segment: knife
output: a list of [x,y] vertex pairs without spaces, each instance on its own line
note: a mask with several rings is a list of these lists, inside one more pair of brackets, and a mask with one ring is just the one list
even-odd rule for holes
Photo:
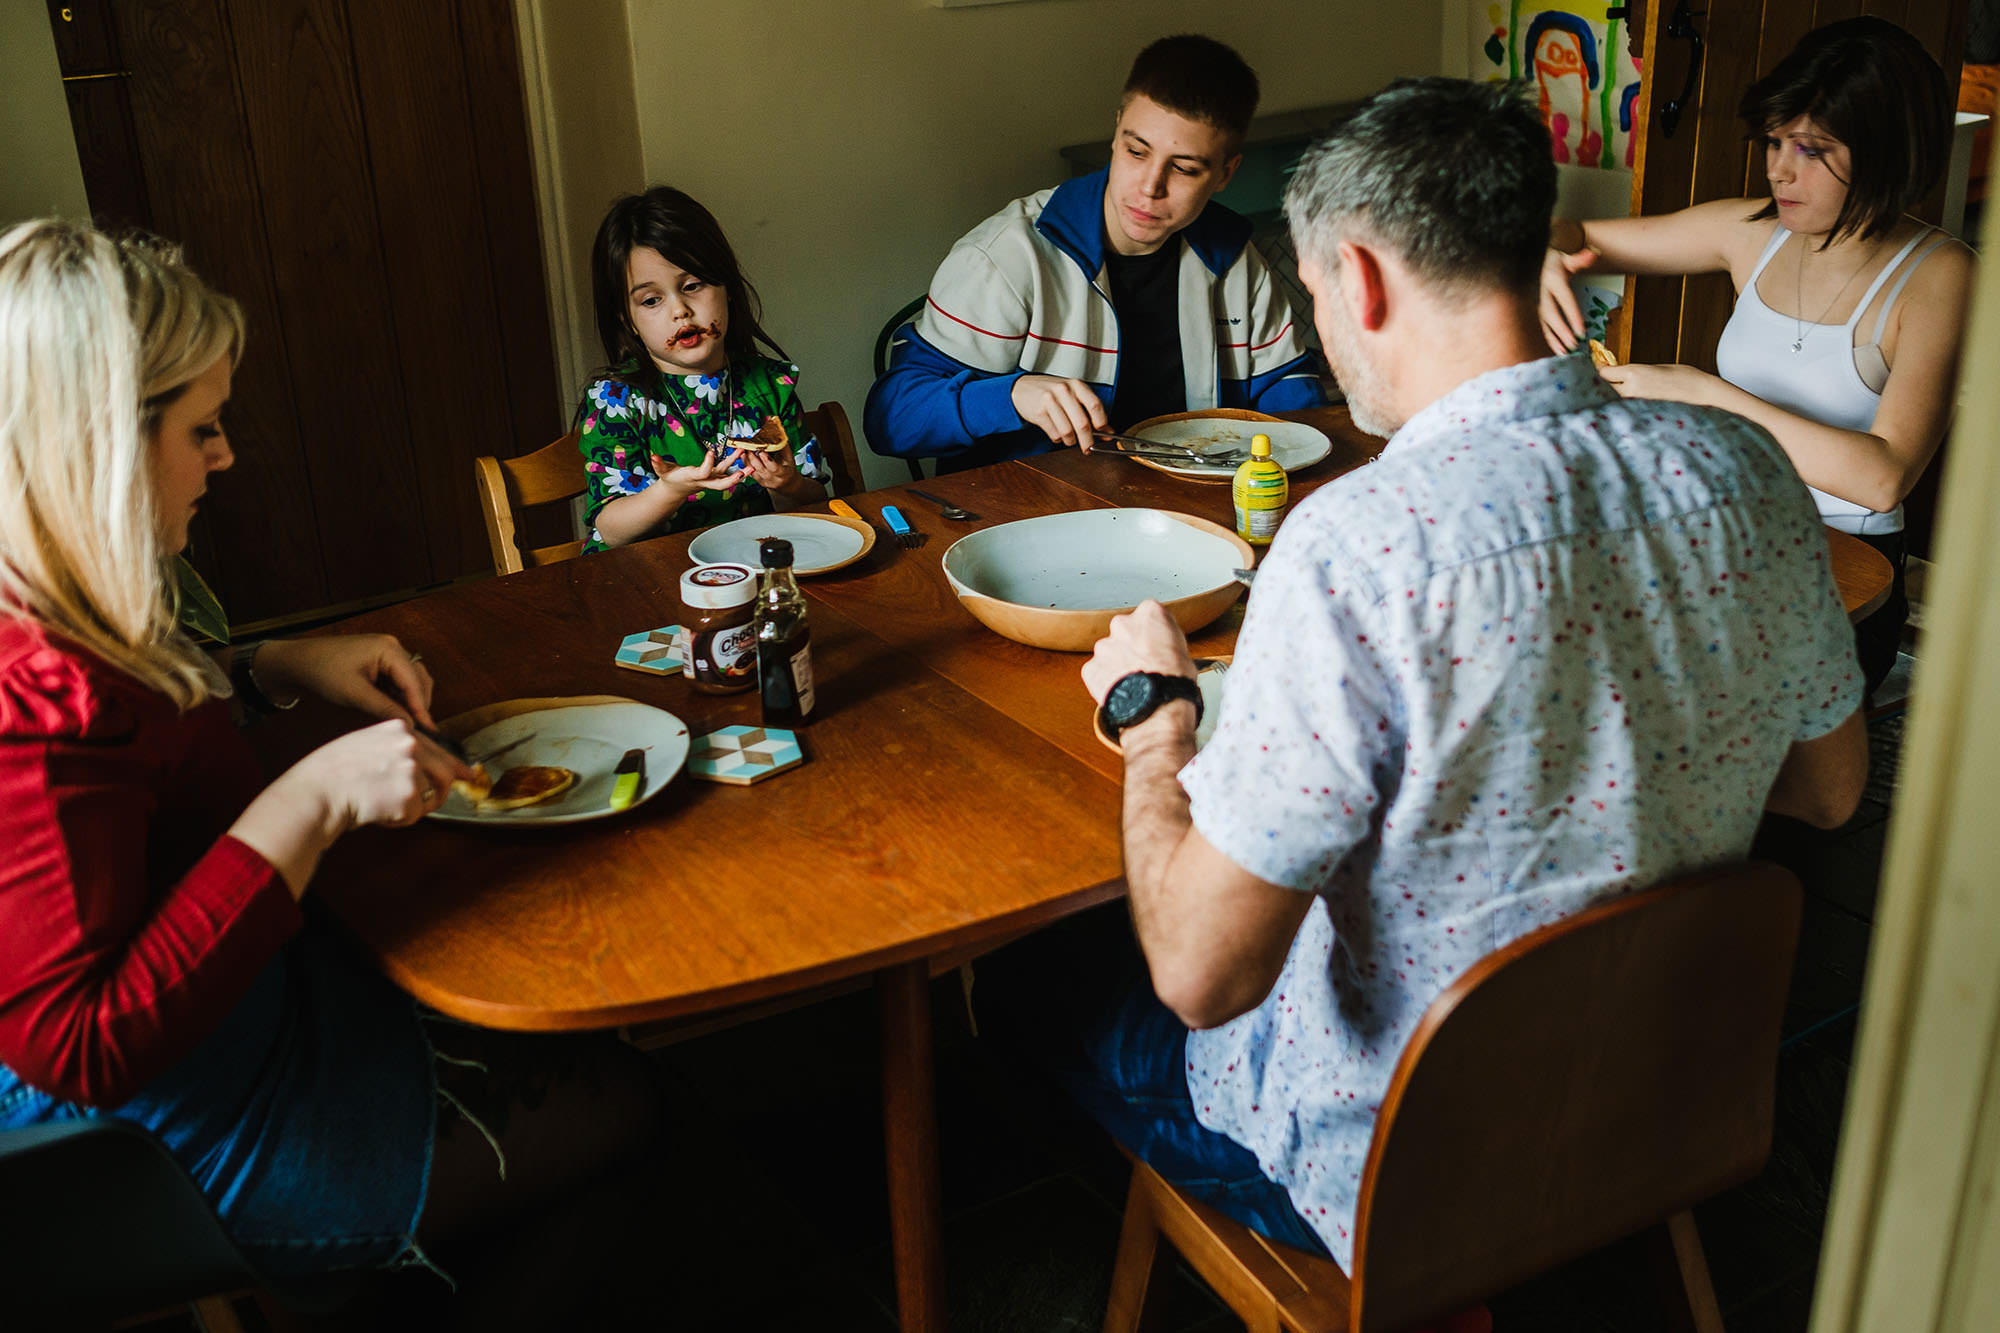
[[643,790],[645,777],[644,748],[634,748],[625,753],[614,770],[615,778],[613,790],[608,803],[608,808],[614,811],[624,811],[636,802]]

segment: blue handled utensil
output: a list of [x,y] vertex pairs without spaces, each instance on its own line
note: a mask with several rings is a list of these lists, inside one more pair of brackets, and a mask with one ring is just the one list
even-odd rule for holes
[[898,540],[905,548],[914,548],[922,542],[922,534],[916,531],[896,506],[886,504],[881,511],[882,517]]

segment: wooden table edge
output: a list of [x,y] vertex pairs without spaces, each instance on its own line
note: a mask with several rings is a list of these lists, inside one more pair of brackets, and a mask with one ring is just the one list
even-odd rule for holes
[[960,958],[975,955],[984,941],[998,947],[1027,932],[1124,895],[1123,878],[1114,878],[968,925],[955,927],[924,938],[783,973],[764,975],[738,984],[649,1001],[555,1010],[521,1006],[463,996],[428,983],[383,955],[375,957],[389,981],[438,1013],[482,1027],[513,1032],[573,1032],[609,1030],[667,1019],[690,1017],[817,989],[914,962],[945,956]]

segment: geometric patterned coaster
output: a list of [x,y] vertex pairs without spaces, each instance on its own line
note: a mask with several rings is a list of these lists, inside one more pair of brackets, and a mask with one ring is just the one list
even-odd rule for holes
[[693,778],[733,785],[750,785],[803,763],[804,755],[794,731],[732,724],[696,739],[687,762],[687,772]]
[[670,625],[661,628],[628,635],[622,642],[614,658],[615,665],[652,674],[680,674],[684,665],[677,639],[683,632],[683,626]]

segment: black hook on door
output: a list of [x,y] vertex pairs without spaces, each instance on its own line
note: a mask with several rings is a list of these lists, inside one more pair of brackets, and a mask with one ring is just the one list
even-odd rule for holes
[[1663,137],[1670,138],[1674,135],[1683,113],[1693,98],[1698,85],[1704,56],[1703,38],[1693,25],[1693,19],[1703,16],[1706,11],[1692,11],[1686,0],[1678,0],[1665,29],[1665,37],[1688,41],[1692,48],[1684,84],[1679,94],[1659,109],[1659,124]]

